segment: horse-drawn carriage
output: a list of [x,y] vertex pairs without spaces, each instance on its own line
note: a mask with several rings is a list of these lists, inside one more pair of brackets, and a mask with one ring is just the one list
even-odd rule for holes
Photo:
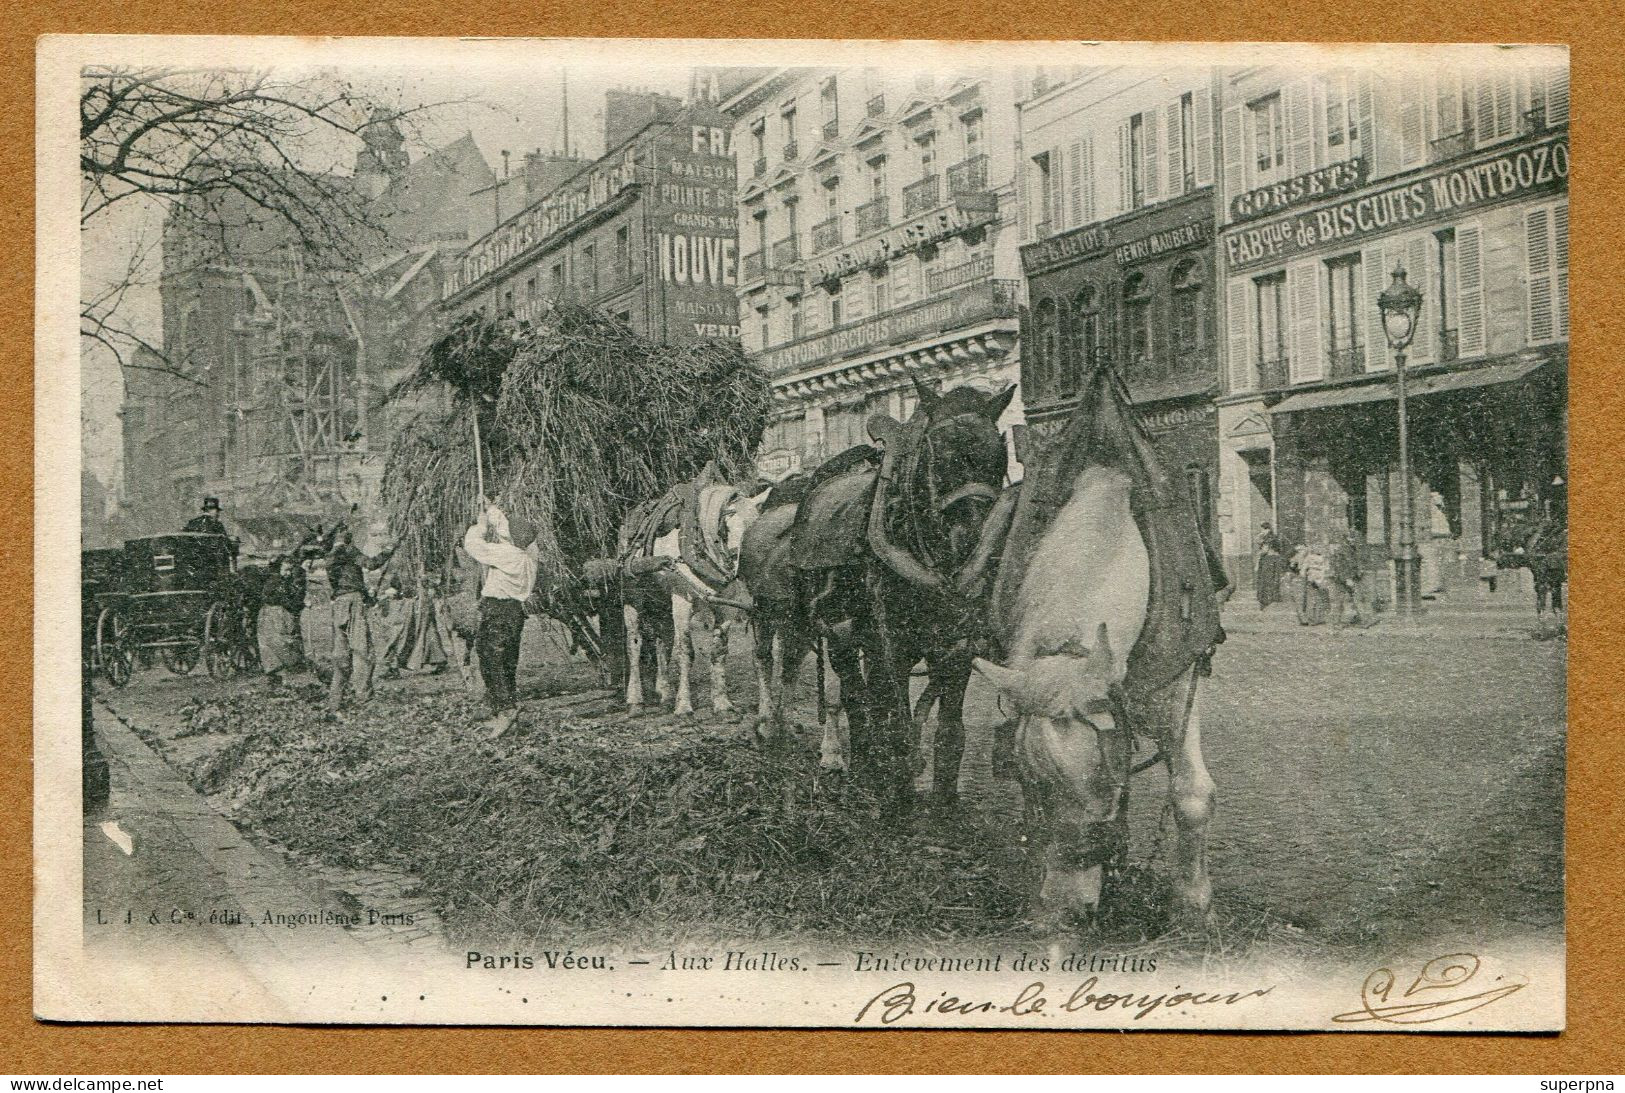
[[97,669],[115,688],[126,685],[138,663],[156,653],[171,672],[185,676],[202,660],[212,678],[226,679],[254,665],[253,609],[237,572],[231,541],[222,535],[181,533],[128,540],[121,551],[92,551],[84,553],[82,576],[86,620],[94,610],[94,630],[87,630],[87,643]]

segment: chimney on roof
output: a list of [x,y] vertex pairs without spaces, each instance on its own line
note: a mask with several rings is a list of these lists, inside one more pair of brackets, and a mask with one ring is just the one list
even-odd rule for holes
[[605,94],[604,122],[605,150],[613,149],[650,122],[674,117],[683,104],[677,97],[656,92],[610,89]]

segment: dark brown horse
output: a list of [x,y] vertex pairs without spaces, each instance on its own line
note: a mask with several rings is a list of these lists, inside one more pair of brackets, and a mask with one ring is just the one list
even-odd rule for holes
[[[909,674],[924,659],[940,709],[932,797],[942,805],[955,800],[963,742],[962,707],[973,652],[987,616],[983,574],[990,569],[1000,518],[1007,523],[1015,498],[1003,498],[1008,453],[997,421],[1014,394],[1013,386],[993,395],[961,387],[941,395],[919,383],[920,404],[906,425],[882,415],[870,420],[870,434],[884,446],[877,468],[874,452],[855,448],[814,473],[814,484],[797,506],[767,510],[745,538],[740,569],[754,602],[763,734],[781,740],[785,705],[805,653],[821,643],[841,683],[842,704],[850,727],[853,774],[874,790],[888,812],[903,812],[913,803]],[[776,659],[779,689],[775,700],[767,683]],[[827,765],[834,760],[827,726],[824,754]]]

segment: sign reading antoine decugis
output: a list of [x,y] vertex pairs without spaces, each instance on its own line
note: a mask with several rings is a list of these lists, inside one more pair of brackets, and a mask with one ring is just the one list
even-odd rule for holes
[[1228,267],[1238,269],[1270,264],[1319,247],[1388,232],[1410,224],[1449,217],[1516,198],[1555,191],[1566,186],[1570,164],[1567,132],[1533,144],[1488,155],[1466,163],[1454,164],[1356,197],[1225,233],[1223,248]]

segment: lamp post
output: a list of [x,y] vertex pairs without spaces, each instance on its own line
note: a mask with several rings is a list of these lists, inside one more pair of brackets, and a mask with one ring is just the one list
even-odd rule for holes
[[1413,341],[1423,297],[1421,292],[1408,284],[1403,266],[1395,265],[1391,283],[1377,298],[1388,345],[1395,355],[1398,422],[1398,451],[1401,505],[1396,552],[1396,615],[1402,619],[1412,618],[1418,613],[1420,597],[1420,557],[1416,546],[1408,444],[1407,380],[1405,351]]

